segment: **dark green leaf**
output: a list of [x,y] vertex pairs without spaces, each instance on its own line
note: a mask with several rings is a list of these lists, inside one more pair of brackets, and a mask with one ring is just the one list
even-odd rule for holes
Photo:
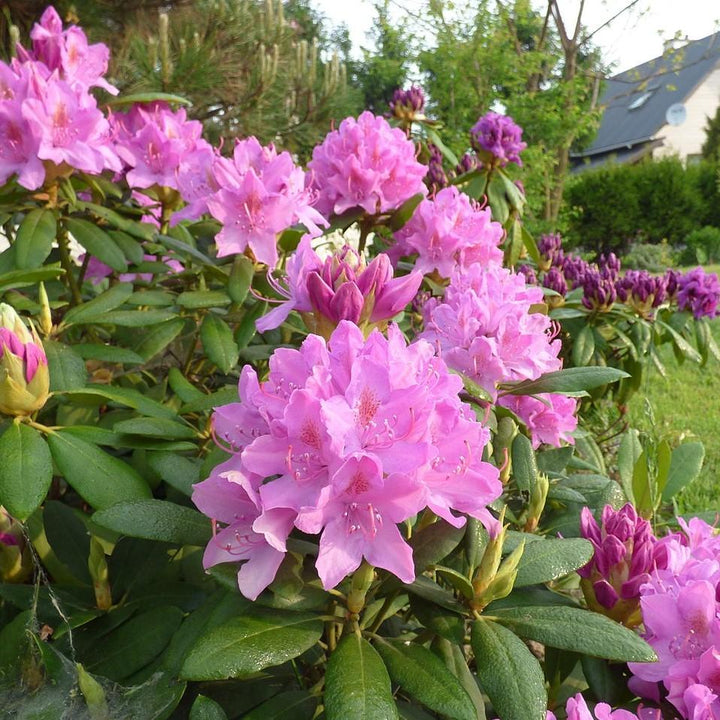
[[574,451],[572,446],[548,449],[537,453],[536,458],[538,469],[545,473],[552,473],[557,474],[562,472],[567,467],[568,463],[572,457]]
[[136,364],[143,364],[145,361],[141,356],[129,349],[109,345],[95,344],[76,344],[71,347],[79,356],[85,360],[91,359],[111,363]]
[[256,333],[256,320],[264,314],[268,304],[267,302],[256,301],[246,312],[235,333],[235,340],[239,349],[245,348]]
[[433,565],[441,561],[454,550],[462,540],[465,533],[465,527],[456,528],[440,518],[439,520],[423,528],[414,534],[410,542],[413,549],[413,557],[416,570],[421,574],[428,566]]
[[306,691],[292,691],[278,694],[258,706],[243,716],[243,720],[312,720],[318,703],[317,698],[311,695]]
[[493,708],[502,720],[545,720],[547,703],[543,672],[539,663],[526,646],[515,634],[501,625],[488,620],[479,619],[472,625],[471,642],[475,656],[477,673],[481,684],[491,701]]
[[63,274],[64,270],[58,265],[51,265],[29,270],[13,270],[0,275],[0,293],[12,288],[24,287],[30,285],[34,285],[40,282],[54,279]]
[[393,681],[398,684],[411,696],[430,709],[456,720],[476,720],[477,714],[472,701],[458,680],[447,668],[443,662],[430,651],[420,645],[398,641],[389,642],[378,637],[375,641],[375,647],[382,658]]
[[106,313],[120,306],[132,295],[133,289],[132,284],[128,283],[120,283],[115,285],[92,300],[69,310],[63,319],[63,325],[79,324],[101,320]]
[[199,251],[195,248],[181,240],[175,238],[168,235],[157,235],[157,241],[161,243],[166,247],[177,252],[187,254],[204,265],[214,266],[217,264],[206,255]]
[[87,379],[87,371],[83,359],[69,346],[53,340],[47,339],[43,343],[48,362],[50,381],[50,391],[55,392],[70,391],[83,388]]
[[34,209],[27,214],[19,226],[15,240],[14,247],[16,265],[18,269],[32,269],[40,267],[52,250],[52,244],[56,237],[57,231],[57,225],[55,215],[50,209]]
[[265,668],[281,664],[299,655],[314,645],[322,634],[323,624],[313,615],[297,613],[263,613],[259,612],[234,618],[221,626],[212,629],[199,640],[190,652],[182,668],[181,678],[197,680],[214,680],[245,677]]
[[539,642],[552,647],[623,662],[653,662],[656,658],[654,651],[637,633],[600,614],[584,609],[560,606],[543,607],[533,606],[499,610],[493,611],[493,618],[521,637]]
[[206,291],[187,291],[180,294],[176,300],[177,304],[184,308],[191,309],[221,307],[228,305],[232,302],[230,297],[224,292],[218,291],[204,290]]
[[189,381],[177,367],[173,367],[169,369],[168,377],[168,381],[171,388],[180,399],[184,403],[203,398],[204,394]]
[[147,460],[149,467],[157,473],[164,482],[186,495],[190,496],[192,492],[192,484],[199,482],[199,465],[186,458],[170,452],[148,453]]
[[461,646],[453,643],[441,637],[436,637],[431,644],[431,649],[437,656],[441,658],[448,669],[459,681],[471,699],[475,707],[477,720],[486,720],[485,701],[478,685],[477,680],[470,669]]
[[163,350],[179,335],[183,328],[185,323],[182,318],[177,318],[154,326],[141,338],[135,347],[134,350],[148,361]]
[[132,306],[165,307],[175,304],[175,296],[173,293],[161,290],[137,290],[128,298],[127,303]]
[[128,502],[120,502],[104,510],[96,512],[92,517],[93,522],[126,536],[135,537],[182,545],[205,546],[210,539],[211,535],[210,522],[205,516],[191,508],[178,505],[174,503],[155,499],[147,499]]
[[213,313],[208,313],[202,322],[200,334],[203,346],[210,360],[223,372],[228,373],[238,362],[238,347],[234,339],[232,331],[228,325],[223,320]]
[[584,366],[588,364],[594,353],[595,347],[594,328],[590,325],[584,325],[574,341],[572,352],[572,358],[574,366]]
[[[192,705],[189,716],[189,720],[227,720],[227,716],[221,706],[212,699],[202,695],[198,695]],[[247,719],[247,714],[244,719]]]
[[227,290],[229,295],[234,303],[241,305],[246,298],[254,276],[254,266],[251,260],[247,257],[243,255],[236,255],[233,263],[228,282]]
[[668,502],[679,492],[698,477],[703,466],[705,451],[702,442],[690,442],[682,444],[672,452],[670,467],[667,482],[662,493],[662,502]]
[[161,438],[166,439],[195,439],[198,433],[191,427],[185,424],[164,418],[134,418],[115,423],[113,427],[113,432]]
[[393,212],[389,219],[387,224],[393,232],[397,232],[409,221],[417,207],[424,198],[424,193],[418,193],[404,202],[398,209]]
[[177,314],[171,310],[161,309],[138,309],[136,310],[125,310],[113,311],[105,313],[102,318],[94,321],[103,324],[111,324],[124,327],[138,327],[143,328],[148,326],[162,324],[177,319]]
[[625,664],[609,663],[604,659],[583,655],[581,659],[583,674],[594,696],[603,700],[614,707],[632,699],[633,695],[628,689],[629,672]]
[[633,486],[633,474],[635,466],[642,452],[642,448],[639,438],[639,433],[635,428],[630,428],[623,435],[618,451],[617,458],[618,472],[623,490],[628,500],[634,503]]
[[456,614],[448,612],[444,609],[415,595],[410,595],[410,607],[413,613],[422,625],[438,635],[462,646],[465,636],[465,622],[464,618]]
[[123,253],[130,264],[141,264],[144,260],[144,248],[137,238],[151,239],[154,233],[152,227],[144,223],[138,223],[128,220],[126,222],[126,232],[115,230],[109,230],[108,233],[113,239]]
[[[155,229],[152,225],[126,218],[110,208],[89,202],[81,201],[77,203],[78,210],[84,210],[107,222],[112,226],[123,232],[109,231],[114,240],[126,233],[142,240],[151,240],[155,233]],[[144,253],[140,249],[140,252],[134,251],[126,255],[131,262],[137,263],[142,261]],[[126,241],[121,239],[118,245],[125,250]],[[136,241],[126,235],[124,236],[140,247]]]
[[547,582],[563,576],[586,564],[593,555],[593,546],[588,540],[580,539],[548,539],[527,544],[518,566],[518,572],[514,586],[519,587]]
[[24,424],[12,422],[0,438],[0,504],[15,518],[24,521],[40,506],[46,495],[52,481],[52,460],[48,446],[42,435],[36,430]]
[[390,678],[383,662],[376,650],[364,639],[355,633],[351,632],[344,636],[328,661],[325,683],[325,692],[324,697],[327,720],[398,720],[398,713],[391,691]]
[[96,446],[62,431],[56,431],[47,438],[54,461],[67,482],[77,491],[86,502],[96,509],[103,509],[120,502],[151,497],[151,492],[146,483],[129,465],[106,453]]
[[674,348],[687,358],[695,362],[701,363],[702,359],[701,355],[694,349],[690,343],[669,325],[658,319],[656,322],[667,331],[670,335],[674,344]]
[[462,615],[466,613],[466,608],[459,602],[455,598],[451,592],[445,589],[426,576],[422,575],[418,575],[413,583],[402,585],[408,592],[414,594],[439,606],[445,608]]
[[629,377],[628,373],[612,367],[594,367],[584,367],[570,368],[546,374],[535,380],[530,380],[506,386],[505,392],[509,394],[521,394],[526,395],[542,393],[571,393],[584,391],[610,383],[615,382],[625,377]]
[[237,386],[226,386],[211,394],[204,394],[196,399],[188,402],[180,408],[180,414],[209,411],[222,405],[238,401],[238,393]]
[[535,458],[535,453],[532,447],[531,441],[524,435],[518,434],[514,439],[512,445],[512,474],[519,490],[529,493],[533,491],[537,482],[537,477],[538,471]]
[[123,253],[110,236],[96,225],[86,220],[74,218],[64,218],[64,223],[69,233],[92,255],[116,271],[123,272],[127,269],[127,262]]
[[146,397],[140,392],[134,389],[115,386],[99,385],[88,385],[81,390],[62,393],[67,397],[74,398],[81,400],[84,396],[97,397],[132,408],[145,415],[158,418],[175,419],[176,415],[174,410]]
[[651,511],[653,508],[653,489],[649,473],[647,455],[644,450],[634,465],[632,480],[632,494],[634,498],[636,508],[642,512]]

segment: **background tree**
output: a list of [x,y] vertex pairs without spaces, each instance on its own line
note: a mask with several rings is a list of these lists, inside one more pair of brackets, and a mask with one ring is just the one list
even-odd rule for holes
[[720,105],[712,118],[708,117],[705,129],[706,138],[701,149],[702,157],[707,160],[717,162],[720,158]]

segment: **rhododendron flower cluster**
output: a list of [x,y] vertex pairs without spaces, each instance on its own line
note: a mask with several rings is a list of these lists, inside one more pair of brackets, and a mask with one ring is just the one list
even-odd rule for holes
[[[320,225],[327,225],[325,219],[312,207],[315,196],[305,188],[305,172],[294,163],[288,151],[278,153],[272,145],[262,146],[254,136],[236,143],[232,160],[217,157],[212,167],[214,182],[218,189],[208,196],[205,200],[209,213],[224,225],[216,237],[219,257],[243,252],[249,247],[257,260],[273,268],[278,262],[277,235],[296,223],[303,223],[313,236],[321,234]],[[208,183],[208,190],[213,189],[213,183]]]
[[[568,699],[566,705],[566,714],[567,720],[640,720],[663,720],[660,711],[655,710],[647,711],[639,716],[632,712],[621,709],[613,711],[607,703],[601,702],[596,704],[593,710],[590,709],[582,695],[578,693],[575,696]],[[546,720],[556,720],[555,714],[548,711]]]
[[655,701],[659,698],[661,687],[667,694],[667,699],[679,712],[682,718],[713,720],[720,718],[720,537],[715,529],[699,518],[694,518],[687,522],[679,518],[683,532],[671,535],[658,541],[659,550],[664,554],[665,563],[652,573],[649,580],[641,588],[641,606],[645,631],[643,635],[658,655],[658,662],[649,664],[629,663],[634,676],[631,680],[631,688],[636,692]]
[[[546,315],[532,311],[532,306],[543,302],[542,289],[527,286],[524,276],[496,266],[484,267],[473,265],[455,272],[442,300],[435,298],[428,300],[423,309],[425,329],[421,336],[438,345],[448,365],[482,386],[494,400],[498,400],[498,386],[502,383],[536,379],[545,373],[561,369],[563,363],[559,358],[560,340],[551,338],[551,322]],[[574,400],[553,395],[540,396],[540,400],[501,397],[499,402],[515,411],[528,426],[536,446],[543,442],[557,443],[560,439],[570,440],[569,433],[577,427],[574,415],[576,404]]]
[[618,297],[636,310],[642,317],[649,317],[653,309],[659,307],[666,299],[666,282],[664,276],[653,276],[645,270],[629,270],[616,283]]
[[417,86],[412,86],[409,90],[396,89],[389,104],[391,115],[399,120],[406,122],[411,122],[419,116],[422,116],[425,104],[425,96],[421,87]]
[[443,157],[441,152],[437,146],[428,142],[429,157],[427,170],[427,174],[425,179],[428,186],[431,190],[437,192],[448,185],[448,176],[443,167]]
[[185,109],[171,110],[166,103],[158,101],[144,105],[135,105],[126,113],[116,113],[111,116],[116,151],[128,168],[125,177],[129,186],[143,189],[155,186],[180,190],[179,174],[182,168],[186,173],[190,167],[199,170],[213,163],[214,152],[210,144],[201,137],[203,129],[201,122],[188,120]]
[[59,16],[53,8],[48,8],[32,31],[33,51],[18,48],[18,57],[9,65],[0,62],[0,183],[17,174],[17,183],[30,190],[37,189],[49,178],[70,173],[74,169],[97,175],[105,169],[120,170],[121,164],[110,144],[109,125],[89,91],[90,86],[102,86],[109,90],[115,90],[101,78],[107,67],[108,49],[103,45],[89,45],[83,31],[73,26],[64,32]]
[[494,156],[495,162],[502,167],[511,162],[521,166],[522,162],[519,155],[528,145],[521,140],[523,130],[515,123],[511,117],[491,111],[482,116],[470,131],[471,144],[476,151],[484,151]]
[[718,305],[720,301],[720,283],[715,273],[705,273],[702,267],[698,267],[679,277],[677,297],[679,309],[691,311],[696,319],[703,317],[713,318],[718,315]]
[[280,563],[291,528],[320,536],[316,566],[324,587],[333,588],[365,559],[371,564],[388,570],[406,583],[414,580],[412,551],[397,527],[426,507],[457,527],[466,521],[454,512],[468,513],[494,528],[495,523],[486,506],[502,493],[497,468],[480,460],[489,434],[457,396],[463,385],[459,377],[452,375],[429,343],[420,340],[408,346],[399,329],[390,325],[387,338],[374,330],[366,340],[358,326],[343,320],[326,343],[322,338],[311,334],[299,349],[278,349],[271,358],[268,378],[261,385],[253,368],[243,367],[239,386],[240,402],[217,408],[213,420],[216,437],[228,445],[234,456],[213,471],[209,479],[195,486],[194,501],[201,510],[226,526],[209,542],[204,559],[206,568],[219,562],[248,561],[240,569],[238,581],[241,592],[252,600],[271,582]]
[[638,515],[634,507],[628,503],[619,510],[614,510],[609,504],[603,508],[600,527],[588,507],[583,508],[581,516],[581,534],[594,545],[594,558],[577,572],[583,579],[582,586],[587,601],[594,610],[604,613],[630,627],[640,624],[640,587],[650,580],[650,572],[664,565],[664,554],[656,550],[657,542],[649,522]]
[[341,320],[348,320],[361,327],[370,326],[389,320],[402,310],[414,297],[422,281],[422,273],[414,272],[406,276],[394,278],[389,256],[381,253],[366,265],[363,256],[347,245],[322,261],[310,245],[310,237],[304,236],[296,252],[297,258],[293,257],[288,260],[287,289],[271,278],[272,284],[287,300],[278,308],[257,321],[256,326],[262,332],[279,326],[293,309],[313,315],[303,315],[310,330],[327,338]]
[[498,265],[502,262],[503,254],[499,246],[503,238],[504,231],[500,223],[493,221],[489,207],[483,209],[474,201],[454,187],[449,187],[439,191],[433,199],[425,199],[419,204],[410,220],[395,234],[396,243],[387,251],[396,262],[402,256],[417,254],[415,269],[425,273],[437,272],[441,277],[449,278],[457,267],[467,267],[476,263],[486,266],[491,264]]
[[366,111],[356,119],[349,117],[342,121],[338,129],[329,133],[320,145],[314,147],[312,160],[308,164],[312,188],[318,193],[317,209],[327,217],[333,214],[341,214],[353,208],[361,208],[370,215],[389,212],[396,209],[412,196],[427,193],[423,180],[428,168],[417,160],[415,146],[399,128],[392,128],[385,119]]

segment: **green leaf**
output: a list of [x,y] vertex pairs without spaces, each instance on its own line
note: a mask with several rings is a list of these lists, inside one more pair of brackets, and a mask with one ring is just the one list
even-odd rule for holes
[[453,594],[436,583],[428,577],[422,575],[418,575],[413,583],[402,585],[407,591],[439,606],[450,610],[461,615],[466,614],[466,608],[459,602],[455,598]]
[[216,680],[246,677],[265,668],[281,664],[301,654],[313,646],[322,635],[323,624],[316,616],[299,613],[274,613],[257,611],[241,617],[236,617],[218,627],[212,629],[195,644],[185,661],[180,675],[185,680]]
[[449,612],[415,595],[410,595],[410,607],[413,613],[422,625],[438,635],[454,643],[463,645],[465,634],[465,620],[460,616]]
[[101,320],[106,313],[118,307],[127,301],[133,292],[133,286],[129,283],[119,283],[100,295],[88,302],[70,309],[63,318],[62,324],[66,326],[73,324],[81,324]]
[[643,451],[633,467],[632,488],[632,492],[635,502],[635,506],[641,513],[652,510],[653,506],[653,489],[649,475],[647,453]]
[[589,390],[606,384],[615,382],[625,377],[629,377],[628,373],[612,367],[592,366],[594,367],[584,367],[570,368],[546,374],[535,380],[530,380],[511,385],[504,386],[504,392],[508,394],[521,394],[526,395],[542,393],[571,393]]
[[157,473],[164,482],[186,495],[190,496],[192,492],[192,484],[199,482],[199,465],[186,458],[170,452],[148,453],[147,460],[149,467]]
[[103,509],[119,502],[147,498],[151,495],[150,489],[137,472],[124,462],[106,453],[96,446],[62,431],[57,431],[48,436],[48,442],[54,461],[67,482],[75,489],[86,502],[96,509]]
[[97,643],[88,654],[84,663],[87,668],[95,674],[104,676],[119,682],[129,677],[149,663],[162,653],[179,627],[183,619],[183,612],[175,606],[158,606],[135,615],[103,638],[101,643]]
[[58,501],[50,500],[45,503],[43,514],[43,524],[49,545],[59,561],[64,564],[74,577],[83,582],[88,584],[92,582],[88,568],[88,560],[90,549],[90,537],[85,525],[75,512],[67,505]]
[[574,366],[584,366],[588,364],[594,353],[595,347],[594,328],[590,325],[584,325],[577,336],[574,341],[572,352],[572,358]]
[[635,632],[601,614],[578,608],[559,606],[543,607],[534,606],[500,609],[493,611],[493,619],[507,627],[521,637],[539,642],[552,647],[622,662],[652,662],[656,660],[656,655],[650,646]]
[[479,619],[472,625],[471,642],[475,656],[477,673],[482,686],[491,701],[493,708],[502,720],[545,720],[547,703],[543,672],[538,661],[520,638],[503,626],[488,620]]
[[577,539],[548,539],[527,544],[518,566],[518,573],[513,587],[521,587],[550,581],[563,576],[588,563],[593,554],[593,546],[588,540],[576,538]]
[[136,310],[124,310],[108,312],[104,314],[102,318],[95,321],[104,324],[111,324],[124,327],[138,327],[143,328],[147,326],[166,323],[177,318],[177,314],[171,310],[161,309],[138,309]]
[[69,233],[92,255],[116,271],[121,272],[127,270],[127,262],[123,253],[110,236],[93,223],[85,220],[74,218],[64,218],[64,223]]
[[202,323],[200,330],[200,336],[205,350],[209,358],[218,368],[222,372],[227,373],[238,363],[238,348],[230,328],[223,320],[213,313],[208,313]]
[[197,388],[185,377],[180,369],[176,367],[172,367],[169,371],[168,376],[168,381],[171,388],[180,399],[184,403],[203,398],[204,394]]
[[413,549],[413,558],[416,570],[421,573],[429,566],[440,562],[455,549],[463,539],[465,532],[465,527],[456,528],[440,518],[439,520],[423,528],[418,532],[413,534],[410,544]]
[[254,266],[251,260],[244,255],[236,255],[233,264],[228,281],[227,290],[230,297],[235,304],[241,305],[247,296],[254,276]]
[[474,596],[474,591],[470,580],[461,573],[451,568],[439,566],[436,566],[436,573],[450,585],[463,595],[466,599],[471,600]]
[[135,351],[145,359],[145,361],[149,361],[168,346],[180,333],[185,325],[185,321],[181,318],[177,318],[157,325],[152,328],[142,337],[134,348]]
[[572,445],[567,447],[553,448],[546,450],[537,453],[536,458],[538,469],[545,473],[549,473],[558,474],[563,472],[572,458],[574,451]]
[[50,379],[50,391],[55,392],[60,392],[76,390],[84,387],[87,379],[87,372],[84,360],[69,346],[53,340],[46,339],[43,344],[48,361],[48,367]]
[[179,105],[192,106],[191,101],[179,95],[162,92],[152,91],[139,93],[124,94],[112,98],[105,103],[113,107],[127,105],[149,103],[160,101]]
[[0,505],[4,506],[11,515],[22,521],[26,520],[40,505],[45,498],[52,481],[52,460],[48,446],[42,435],[36,430],[24,424],[13,422],[0,437]]
[[705,450],[702,442],[688,442],[680,445],[672,453],[667,482],[662,493],[662,502],[668,502],[679,492],[699,476],[704,462]]
[[187,291],[180,294],[176,300],[177,304],[184,308],[191,309],[221,307],[228,305],[232,302],[231,298],[223,291],[216,291],[207,290],[203,291]]
[[154,233],[152,227],[143,223],[138,223],[128,220],[126,227],[127,231],[109,230],[108,233],[121,250],[130,264],[138,265],[144,261],[144,248],[137,238],[151,239]]
[[189,715],[189,720],[227,720],[227,716],[221,706],[215,701],[203,695],[198,695],[192,705]]
[[378,637],[375,641],[375,647],[384,662],[393,682],[397,683],[412,697],[430,709],[455,720],[476,720],[477,716],[473,702],[458,680],[435,654],[421,645],[399,641],[389,642]]
[[52,280],[63,274],[64,270],[58,265],[50,265],[35,269],[27,270],[13,270],[0,275],[0,293],[12,288],[24,287],[30,285],[34,285],[41,281]]
[[111,363],[134,364],[143,364],[145,361],[141,356],[131,350],[110,345],[96,344],[76,344],[71,347],[82,359],[86,360],[91,359]]
[[699,363],[703,360],[699,352],[692,347],[688,341],[668,324],[658,319],[655,321],[670,334],[675,348],[687,358],[695,362]]
[[459,645],[451,642],[441,637],[437,637],[432,641],[431,649],[437,656],[441,658],[450,671],[459,681],[471,699],[475,707],[477,720],[486,720],[485,701],[478,685],[477,680],[470,669],[461,646],[464,642]]
[[519,490],[529,493],[532,493],[537,483],[538,470],[534,451],[530,440],[522,434],[518,434],[514,439],[512,443],[512,474]]
[[40,267],[52,250],[52,244],[56,237],[57,231],[57,225],[54,212],[47,209],[34,209],[27,214],[19,226],[14,244],[15,260],[18,269],[32,269]]
[[146,397],[139,391],[129,388],[114,386],[90,384],[80,390],[62,393],[67,397],[83,400],[83,396],[97,397],[123,405],[134,409],[141,413],[150,417],[170,419],[175,419],[177,416],[174,410]]
[[324,698],[327,720],[398,720],[398,713],[391,691],[391,685],[387,670],[379,654],[366,640],[354,633],[346,634],[329,658],[325,679],[325,691]]
[[174,304],[176,296],[169,292],[161,290],[137,290],[128,298],[127,303],[132,306],[166,307]]
[[[110,208],[89,202],[79,201],[76,208],[90,213],[106,221],[114,227],[123,232],[109,231],[109,234],[115,239],[119,236],[126,233],[142,240],[151,240],[155,233],[155,229],[152,225],[124,217]],[[144,254],[141,249],[137,260],[138,253],[134,250],[130,255],[126,255],[133,263],[141,262]],[[119,244],[122,248],[126,241],[121,240]]]
[[299,691],[281,692],[242,716],[244,720],[313,720],[318,701],[316,697],[311,695],[306,691]]
[[95,523],[126,536],[135,537],[181,545],[205,546],[211,537],[210,523],[207,518],[194,509],[163,500],[149,499],[117,503],[111,507],[95,513],[92,518]]
[[393,212],[389,219],[387,224],[392,231],[396,232],[402,228],[411,218],[417,207],[424,198],[424,193],[418,193],[404,202],[398,209]]
[[251,306],[246,312],[235,333],[235,340],[239,349],[245,348],[256,333],[256,320],[264,314],[267,307],[268,303],[258,301]]
[[180,408],[180,414],[209,411],[222,405],[238,401],[238,393],[237,386],[225,386],[213,393],[209,394],[204,394],[196,399],[188,402]]
[[156,240],[166,247],[177,252],[187,254],[204,265],[215,266],[216,264],[213,260],[192,246],[180,240],[168,235],[158,235]]
[[634,428],[630,428],[624,433],[618,450],[617,461],[620,483],[628,500],[634,504],[635,500],[633,493],[632,481],[634,468],[642,452],[642,447],[640,443],[638,430]]
[[656,487],[658,492],[662,493],[667,483],[671,461],[672,450],[667,440],[663,440],[658,444],[657,451],[657,468]]
[[627,688],[628,680],[626,674],[627,670],[624,664],[610,663],[600,658],[582,655],[580,659],[584,676],[594,697],[601,698],[606,702],[614,707],[632,699],[633,695]]
[[443,143],[441,138],[437,132],[429,126],[425,126],[425,130],[429,139],[440,151],[453,167],[458,165],[458,159],[454,152],[451,150]]
[[114,424],[113,431],[119,433],[131,434],[168,439],[195,439],[198,433],[191,427],[182,423],[163,418],[134,418],[132,419],[120,421]]

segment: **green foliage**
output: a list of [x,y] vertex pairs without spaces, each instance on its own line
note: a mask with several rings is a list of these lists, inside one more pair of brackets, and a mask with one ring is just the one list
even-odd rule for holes
[[720,108],[718,108],[712,118],[706,116],[706,121],[705,131],[706,137],[701,149],[702,157],[706,160],[717,162],[720,158]]
[[681,252],[679,258],[679,263],[685,265],[716,263],[720,261],[720,228],[709,226],[704,227],[692,231],[685,239],[685,247]]
[[646,270],[652,273],[662,273],[668,268],[677,264],[677,254],[672,251],[667,241],[663,240],[660,244],[653,244],[641,242],[633,242],[628,251],[622,255],[622,264],[623,268],[640,270]]

